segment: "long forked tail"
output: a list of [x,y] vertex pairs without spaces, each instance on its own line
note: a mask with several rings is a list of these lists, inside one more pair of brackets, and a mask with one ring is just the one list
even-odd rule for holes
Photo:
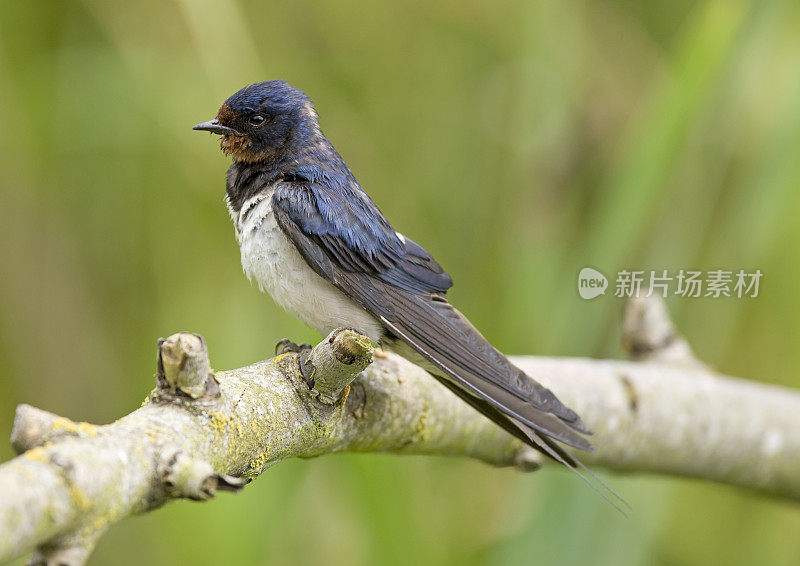
[[[563,465],[577,475],[606,501],[627,518],[627,514],[622,507],[632,510],[631,505],[578,459],[568,453],[551,440],[532,432],[530,438],[536,444],[535,448]],[[582,473],[581,470],[587,474]]]
[[[428,364],[422,364],[439,381],[459,397],[505,430],[531,447],[564,466],[579,477],[606,501],[626,518],[627,514],[623,509],[633,510],[630,504],[609,486],[577,458],[573,456],[551,439],[541,434],[520,422],[501,413],[489,405],[482,403],[480,399],[471,396],[451,382],[431,369]],[[591,446],[588,451],[594,450]]]
[[421,332],[419,327],[411,329],[381,317],[382,323],[403,343],[400,353],[424,368],[456,395],[514,436],[571,470],[621,513],[626,515],[622,508],[631,506],[582,463],[555,442],[559,441],[578,449],[589,451],[594,450],[591,444],[583,435],[590,435],[577,414],[566,407],[548,390],[530,378],[498,351],[455,309],[447,303],[436,306],[440,316],[443,309],[448,316],[430,317],[438,322],[444,336],[434,336],[433,332]]

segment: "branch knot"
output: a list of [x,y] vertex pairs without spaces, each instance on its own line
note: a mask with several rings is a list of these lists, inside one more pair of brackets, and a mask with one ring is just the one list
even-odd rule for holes
[[204,340],[200,335],[185,332],[181,332],[159,340],[158,371],[158,378],[159,386],[168,388],[173,391],[179,391],[194,399],[204,396],[216,397],[219,393],[219,388],[210,365],[209,354]]

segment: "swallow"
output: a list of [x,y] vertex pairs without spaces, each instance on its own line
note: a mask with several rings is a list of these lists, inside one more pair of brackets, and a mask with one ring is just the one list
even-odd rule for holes
[[226,99],[213,120],[198,124],[192,129],[220,135],[220,149],[234,161],[227,172],[226,201],[233,222],[244,273],[283,308],[324,335],[341,326],[355,329],[383,348],[388,349],[422,367],[458,397],[518,439],[588,479],[579,471],[579,467],[612,492],[561,444],[585,451],[593,450],[585,435],[591,434],[578,415],[546,388],[524,373],[490,343],[446,298],[453,280],[423,247],[394,229],[354,177],[348,166],[321,130],[315,109],[307,94],[279,79],[249,85]]

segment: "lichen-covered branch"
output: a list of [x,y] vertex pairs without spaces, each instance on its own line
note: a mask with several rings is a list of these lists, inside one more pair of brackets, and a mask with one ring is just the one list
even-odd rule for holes
[[[351,330],[337,330],[302,358],[314,376],[310,382],[300,374],[297,354],[287,354],[243,368],[212,374],[202,338],[184,333],[160,342],[158,385],[139,409],[106,427],[77,423],[25,405],[18,409],[11,443],[22,455],[0,466],[0,562],[35,548],[34,564],[82,564],[107,526],[127,516],[151,510],[174,498],[209,499],[219,490],[237,490],[271,466],[289,457],[307,458],[334,452],[383,452],[473,457],[493,465],[532,470],[540,465],[541,457],[467,406],[419,368],[396,356],[373,350],[367,339]],[[584,461],[614,470],[668,473],[715,480],[800,500],[800,393],[715,375],[694,359],[687,347],[661,358],[658,350],[676,345],[676,337],[667,340],[649,324],[631,324],[626,331],[637,355],[647,351],[646,361],[609,361],[523,357],[514,359],[526,372],[548,385],[593,428],[596,452],[581,454]],[[629,321],[651,319],[664,330],[664,314],[641,316],[629,312]]]

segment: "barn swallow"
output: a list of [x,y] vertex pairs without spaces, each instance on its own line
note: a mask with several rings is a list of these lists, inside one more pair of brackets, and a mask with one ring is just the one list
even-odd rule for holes
[[356,329],[384,348],[395,352],[425,369],[453,393],[520,440],[580,474],[587,469],[559,443],[583,450],[593,450],[585,435],[591,434],[578,415],[546,388],[521,371],[487,341],[464,315],[448,302],[446,294],[452,285],[451,278],[424,248],[395,230],[355,179],[347,165],[322,132],[311,100],[300,90],[279,79],[250,85],[225,100],[215,118],[192,128],[221,135],[221,150],[234,160],[227,173],[226,200],[240,248],[243,271],[285,309],[324,335],[341,326]]

